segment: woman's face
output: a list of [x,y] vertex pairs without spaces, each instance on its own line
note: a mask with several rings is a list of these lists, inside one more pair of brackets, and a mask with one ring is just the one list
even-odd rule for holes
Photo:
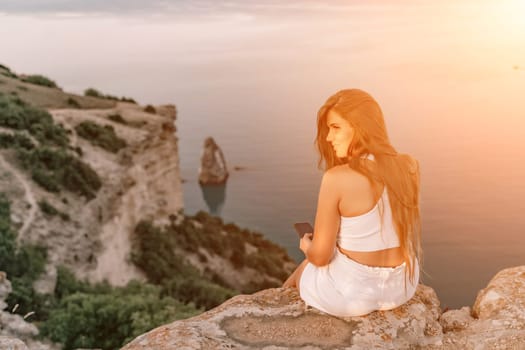
[[348,153],[348,149],[350,144],[351,143],[355,133],[354,129],[347,120],[340,116],[341,115],[332,109],[327,113],[327,120],[326,120],[329,132],[325,140],[330,143],[334,149],[337,157],[342,158],[346,158]]

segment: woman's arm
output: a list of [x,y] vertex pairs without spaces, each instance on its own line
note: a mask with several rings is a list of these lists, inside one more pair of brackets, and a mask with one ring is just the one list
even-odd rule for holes
[[330,261],[333,255],[336,243],[337,235],[340,223],[340,215],[338,210],[338,206],[340,198],[340,190],[338,187],[338,171],[334,168],[325,172],[322,178],[318,199],[313,239],[311,242],[309,237],[304,237],[305,242],[301,242],[301,246],[309,262],[317,266],[327,265]]

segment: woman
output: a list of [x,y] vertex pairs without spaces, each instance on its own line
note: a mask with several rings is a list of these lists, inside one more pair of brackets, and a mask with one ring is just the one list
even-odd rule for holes
[[320,153],[319,168],[325,160],[325,171],[322,178],[313,233],[307,234],[300,240],[300,248],[307,257],[285,282],[283,287],[296,287],[305,303],[327,313],[338,316],[358,316],[367,314],[375,310],[389,310],[402,305],[414,295],[419,279],[419,263],[422,259],[419,205],[419,163],[410,156],[397,153],[388,138],[382,112],[377,102],[367,93],[358,89],[340,90],[328,99],[318,112],[316,144]]

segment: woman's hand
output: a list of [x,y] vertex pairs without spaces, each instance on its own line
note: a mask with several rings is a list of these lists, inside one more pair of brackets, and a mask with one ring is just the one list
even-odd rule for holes
[[303,235],[303,236],[300,240],[300,250],[306,255],[307,252],[312,243],[313,233],[307,233]]

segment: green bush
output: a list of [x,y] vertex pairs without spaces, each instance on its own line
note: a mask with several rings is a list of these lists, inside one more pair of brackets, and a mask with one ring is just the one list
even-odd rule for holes
[[175,249],[177,244],[173,237],[163,232],[148,221],[140,221],[135,228],[132,243],[132,251],[131,258],[132,262],[146,273],[150,282],[159,284],[173,276],[179,276],[190,275],[198,273],[195,268],[185,263],[181,257],[175,254]]
[[95,97],[99,97],[103,98],[104,96],[97,90],[93,88],[89,88],[84,91],[84,95],[87,96]]
[[70,143],[65,129],[60,125],[55,124],[51,115],[46,110],[30,106],[18,97],[12,97],[5,95],[0,95],[0,126],[20,130],[26,130],[38,140],[43,145],[53,145],[59,147],[67,147]]
[[42,147],[30,151],[19,149],[17,151],[17,157],[20,161],[23,167],[29,170],[35,182],[50,192],[59,192],[61,188],[86,196],[88,200],[94,198],[102,185],[100,178],[94,170],[87,164],[69,154],[63,150],[58,150],[47,147]]
[[127,123],[122,117],[120,114],[112,114],[108,116],[108,119],[112,120],[112,121],[126,125],[127,125]]
[[84,91],[84,95],[94,97],[107,99],[117,101],[129,102],[137,104],[135,100],[131,98],[123,97],[119,98],[115,96],[107,94],[104,94],[97,90],[93,88],[89,88]]
[[9,148],[7,147],[22,148],[27,150],[31,150],[35,147],[33,143],[30,138],[23,134],[18,132],[12,134],[4,133],[0,133],[0,148]]
[[5,76],[13,78],[18,79],[18,76],[13,72],[7,66],[0,64],[0,69],[1,69],[5,70],[1,72],[0,73],[1,74]]
[[[2,266],[2,270],[8,269],[11,265],[12,259],[15,254],[16,250],[16,238],[15,234],[11,228],[10,213],[10,203],[7,198],[5,194],[0,192],[0,266]],[[7,271],[9,278],[9,272]]]
[[73,98],[72,97],[68,97],[67,101],[66,102],[68,105],[74,108],[79,108],[81,107],[79,103]]
[[71,149],[75,152],[80,156],[84,155],[83,154],[83,151],[81,147],[77,146],[76,146]]
[[123,97],[122,96],[121,101],[126,102],[128,102],[136,104],[137,102],[132,98]]
[[38,202],[38,204],[43,213],[48,214],[46,215],[54,216],[59,214],[59,211],[49,203],[45,200],[42,200]]
[[22,315],[31,311],[35,311],[34,319],[43,319],[48,312],[49,307],[51,303],[47,297],[35,292],[32,287],[33,282],[37,279],[44,270],[47,254],[46,249],[42,247],[31,245],[24,245],[17,249],[15,233],[11,230],[10,215],[10,204],[5,194],[0,193],[0,265],[2,270],[5,271],[12,285],[12,291],[8,296],[6,300],[9,310],[12,310],[17,303],[19,306],[15,312]]
[[22,91],[28,91],[28,88],[26,86],[18,85],[17,88],[18,89]]
[[38,204],[43,213],[48,215],[50,216],[54,216],[58,215],[61,219],[65,221],[69,221],[70,219],[69,215],[66,213],[59,211],[44,199],[44,200],[39,201]]
[[176,238],[168,232],[164,232],[147,221],[141,221],[135,228],[132,244],[131,261],[145,272],[150,282],[162,285],[165,294],[184,302],[194,302],[197,307],[202,307],[209,309],[220,304],[238,292],[224,286],[218,285],[209,278],[200,274],[196,268],[186,263],[184,259],[175,253],[178,244]]
[[118,137],[115,133],[113,126],[109,125],[101,126],[91,121],[84,121],[75,126],[75,130],[79,136],[84,138],[89,141],[93,144],[99,146],[108,151],[115,153],[119,151],[122,148],[128,146],[125,140]]
[[[286,279],[288,273],[282,267],[284,262],[293,262],[284,248],[268,240],[260,233],[242,229],[232,223],[224,224],[221,218],[212,216],[203,211],[199,211],[193,216],[185,216],[183,221],[177,226],[173,225],[167,229],[169,235],[176,238],[178,244],[186,250],[195,252],[197,248],[202,247],[215,254],[230,260],[234,267],[239,269],[245,266],[252,267],[259,271],[282,280]],[[258,252],[250,254],[248,257],[245,248],[245,242],[258,248]],[[197,229],[191,221],[198,221],[202,226],[202,228]],[[229,235],[226,237],[221,234],[221,231],[226,231]]]
[[198,307],[203,307],[208,310],[222,303],[226,300],[238,294],[238,292],[231,289],[225,288],[196,274],[191,275],[175,277],[165,281],[162,285],[164,294],[168,295],[185,303],[193,303]]
[[53,301],[47,296],[36,292],[32,286],[44,270],[47,257],[47,251],[44,247],[32,245],[22,245],[14,255],[6,272],[8,277],[12,284],[12,291],[7,297],[6,302],[11,310],[17,303],[19,306],[15,312],[23,315],[34,311],[33,320],[44,320],[48,314]]
[[58,88],[57,84],[53,81],[46,77],[41,75],[30,75],[22,78],[22,81],[37,85],[49,87],[54,88]]
[[150,113],[154,114],[156,113],[156,109],[151,105],[148,104],[144,109],[144,111]]
[[49,318],[41,328],[42,335],[47,336],[52,340],[64,344],[64,349],[85,348],[118,349],[136,337],[160,325],[172,322],[178,319],[189,317],[201,312],[190,305],[185,305],[169,297],[161,297],[160,288],[150,285],[143,285],[133,280],[124,288],[119,288],[103,293],[90,293],[78,292],[65,296],[60,302],[57,308],[51,311]]

